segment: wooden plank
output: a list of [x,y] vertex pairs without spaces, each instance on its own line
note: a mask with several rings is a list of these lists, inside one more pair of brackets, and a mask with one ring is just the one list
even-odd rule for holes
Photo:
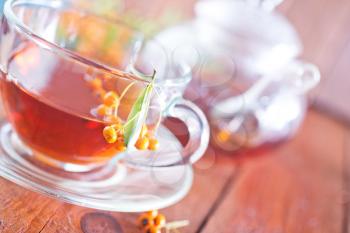
[[248,159],[240,166],[240,174],[236,179],[236,183],[212,217],[203,232],[218,232],[222,233],[229,232],[301,232],[314,233],[327,232],[337,233],[342,231],[342,200],[343,193],[342,186],[344,143],[346,130],[344,126],[314,112],[310,112],[303,127],[295,139],[273,151],[269,151],[260,157]]
[[4,233],[23,232],[31,232],[30,229],[32,228],[36,229],[40,229],[48,220],[54,211],[60,206],[59,202],[53,200],[37,194],[20,187],[4,179],[0,178],[0,232]]
[[[137,214],[124,214],[99,211],[62,203],[24,189],[0,178],[0,183],[1,187],[0,192],[0,232],[61,232],[81,232],[83,225],[85,232],[90,232],[98,228],[100,232],[107,232],[103,230],[109,229],[112,232],[118,232],[119,227],[125,232],[137,233],[136,224]],[[210,209],[215,202],[216,199],[220,197],[221,191],[234,173],[234,167],[231,162],[227,162],[227,158],[218,158],[213,150],[210,149],[205,158],[195,165],[195,178],[193,187],[189,195],[179,203],[163,211],[169,220],[179,220],[188,219],[192,223],[181,232],[195,232]],[[193,215],[193,209],[196,209],[196,215]],[[210,184],[210,188],[208,190],[208,184]]]
[[221,199],[228,184],[232,181],[236,174],[235,163],[230,157],[224,157],[219,153],[211,148],[209,148],[206,159],[200,161],[194,165],[197,179],[190,194],[181,202],[164,210],[165,215],[169,217],[170,220],[189,220],[190,224],[187,228],[181,229],[181,233],[194,233],[199,229],[211,212],[216,206],[217,200]]
[[350,129],[347,130],[345,144],[344,148],[345,152],[344,171],[344,184],[343,182],[344,190],[344,198],[343,203],[344,207],[343,226],[343,232],[349,232],[350,230]]
[[[187,227],[181,232],[194,232],[200,226],[201,222],[217,198],[219,198],[221,191],[224,187],[228,179],[233,176],[234,168],[231,163],[224,162],[225,159],[216,159],[213,164],[213,154],[208,153],[207,158],[200,162],[196,167],[196,175],[193,187],[189,195],[179,203],[162,211],[170,221],[187,219],[191,221],[191,225]],[[58,230],[61,232],[78,232],[81,228],[80,224],[81,219],[84,215],[95,211],[90,210],[79,207],[75,207],[68,205],[66,205],[61,207],[45,226],[42,232],[45,233],[54,232]],[[138,214],[123,214],[107,212],[98,212],[105,214],[105,221],[109,221],[107,216],[110,216],[118,222],[123,230],[123,232],[130,233],[138,232],[135,224]],[[193,215],[193,209],[196,209],[196,215]],[[208,190],[208,183],[212,185]],[[94,222],[94,219],[89,220]],[[203,196],[205,193],[205,199]]]

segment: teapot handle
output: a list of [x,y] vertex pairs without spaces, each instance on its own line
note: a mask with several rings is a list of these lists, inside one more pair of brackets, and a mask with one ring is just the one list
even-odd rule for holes
[[295,70],[296,74],[292,75],[286,79],[285,80],[293,89],[296,93],[301,95],[305,94],[315,87],[320,81],[321,76],[319,70],[317,66],[313,64],[301,61],[296,62],[297,69]]

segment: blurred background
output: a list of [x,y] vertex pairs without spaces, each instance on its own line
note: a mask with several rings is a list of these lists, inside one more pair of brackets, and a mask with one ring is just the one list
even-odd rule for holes
[[[301,40],[303,49],[300,57],[315,64],[319,67],[321,73],[322,79],[321,83],[314,92],[315,100],[313,103],[314,106],[347,121],[350,121],[350,108],[346,100],[350,98],[350,93],[348,89],[350,86],[350,81],[347,77],[348,63],[350,59],[350,38],[347,32],[348,23],[350,19],[350,2],[346,0],[338,0],[334,1],[324,0],[311,0],[307,1],[297,0],[286,0],[282,1],[264,1],[269,2],[273,5],[281,3],[276,10],[286,17],[295,28]],[[150,37],[166,28],[188,20],[194,17],[194,4],[198,1],[192,0],[180,0],[176,1],[166,0],[107,0],[101,1],[93,0],[89,1],[77,0],[75,3],[81,7],[85,7],[113,18],[121,18],[140,29],[148,36]],[[258,6],[262,1],[246,0],[247,3]]]
[[[344,120],[350,121],[350,108],[346,100],[350,98],[350,94],[348,90],[350,83],[349,79],[347,78],[348,62],[350,54],[350,38],[347,34],[347,28],[350,17],[350,2],[346,0],[338,0],[334,1],[324,0],[311,0],[307,1],[297,0],[278,0],[274,1],[254,0],[234,0],[237,1],[244,1],[249,4],[257,6],[267,1],[267,8],[272,8],[277,5],[276,11],[284,15],[291,23],[295,28],[300,37],[303,46],[303,50],[301,54],[302,58],[312,62],[319,67],[322,77],[321,85],[317,86],[315,97],[316,100],[313,104],[319,108]],[[104,0],[100,1],[94,0],[87,1],[83,0],[74,1],[77,6],[88,9],[96,13],[105,15],[112,18],[119,18],[142,30],[149,37],[166,28],[188,20],[194,17],[194,6],[197,0],[180,0],[176,1],[166,0]],[[0,7],[2,8],[5,1],[0,0]]]
[[[315,64],[319,69],[322,77],[319,85],[309,94],[309,104],[318,109],[345,121],[350,122],[350,108],[346,100],[350,98],[349,88],[350,82],[347,76],[348,62],[350,54],[350,38],[347,32],[347,26],[350,19],[350,2],[346,0],[331,1],[327,0],[311,0],[307,1],[295,0],[274,1],[270,0],[235,0],[234,2],[242,2],[267,12],[276,11],[278,16],[285,17],[291,25],[282,25],[274,24],[275,19],[265,25],[262,21],[256,20],[250,23],[249,16],[237,15],[249,23],[245,26],[249,31],[262,30],[268,35],[263,38],[289,45],[298,44],[300,51],[295,52],[296,59],[301,59]],[[172,1],[168,0],[136,0],[118,0],[90,1],[78,0],[74,3],[79,7],[88,9],[111,18],[120,19],[141,30],[148,38],[152,38],[165,30],[190,21],[199,16],[195,12],[195,4],[201,1],[189,0]],[[297,34],[297,39],[282,36],[283,32],[277,29],[285,27],[294,28]],[[221,75],[230,71],[224,69],[214,75]],[[270,36],[270,31],[279,31],[279,35]],[[195,88],[195,92],[203,92],[203,88],[199,90]],[[242,47],[245,40],[237,46]],[[190,98],[192,91],[187,91]],[[245,89],[240,89],[241,94]],[[262,40],[259,36],[256,40]],[[251,18],[256,17],[252,14]]]

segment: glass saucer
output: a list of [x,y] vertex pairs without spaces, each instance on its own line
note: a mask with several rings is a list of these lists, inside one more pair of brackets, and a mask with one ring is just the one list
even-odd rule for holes
[[[50,196],[62,201],[81,206],[97,209],[122,212],[140,212],[155,209],[160,209],[171,205],[179,201],[187,194],[191,187],[193,178],[192,166],[188,165],[162,168],[146,168],[138,169],[128,166],[126,162],[114,161],[103,167],[93,171],[76,173],[67,172],[32,161],[30,157],[20,156],[11,145],[11,138],[16,137],[9,124],[5,122],[1,124],[0,139],[0,176],[30,190]],[[170,145],[176,148],[182,147],[181,144],[171,132],[164,127],[160,127],[159,135],[160,143],[165,148],[169,148]]]

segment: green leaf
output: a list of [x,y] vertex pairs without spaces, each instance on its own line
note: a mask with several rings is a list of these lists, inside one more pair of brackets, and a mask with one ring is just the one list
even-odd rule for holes
[[141,131],[142,127],[146,120],[147,115],[150,103],[151,95],[153,90],[155,77],[155,72],[154,72],[152,80],[140,94],[133,105],[126,122],[124,125],[124,140],[126,145],[130,150],[130,148],[134,148],[134,146]]

